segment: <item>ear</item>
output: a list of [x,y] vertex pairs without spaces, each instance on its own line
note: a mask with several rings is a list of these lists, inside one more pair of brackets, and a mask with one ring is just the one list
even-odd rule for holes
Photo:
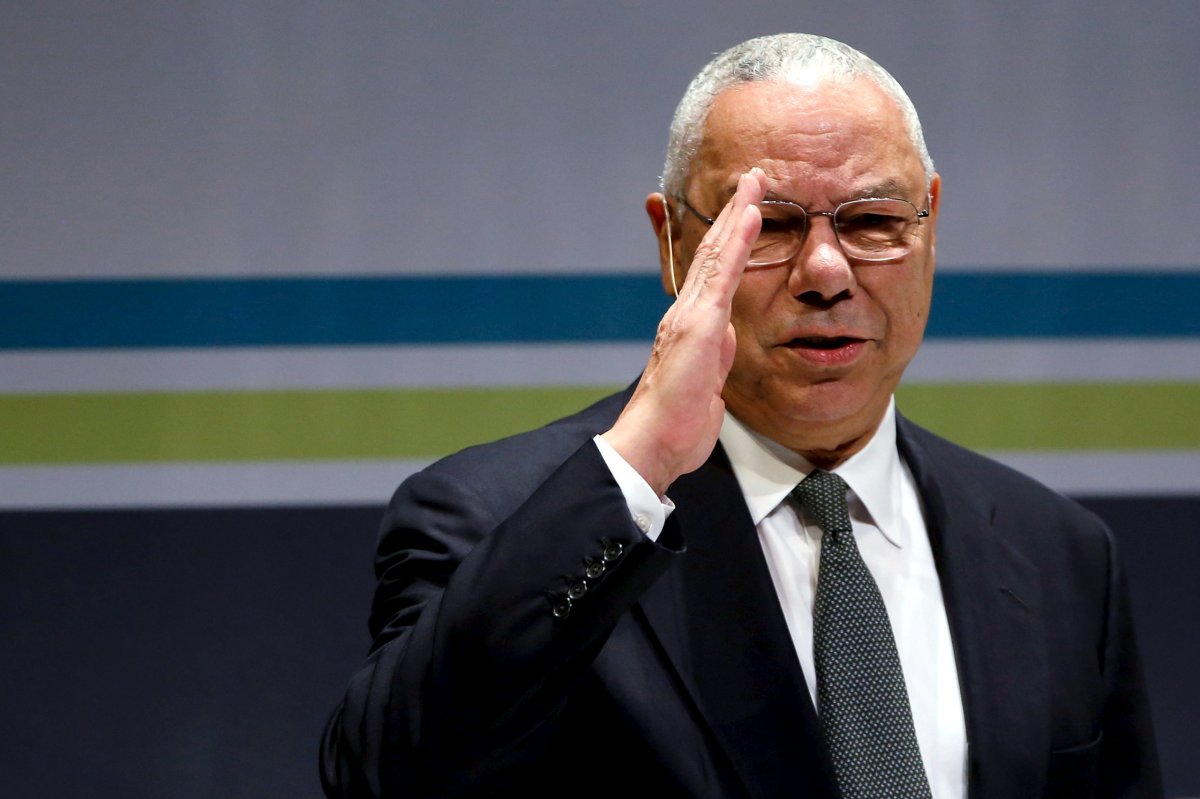
[[[685,272],[681,270],[676,270],[673,281],[672,274],[673,265],[672,255],[678,258],[680,246],[680,224],[668,224],[669,206],[664,195],[658,191],[648,195],[645,202],[645,208],[658,242],[660,265],[660,273],[663,289],[670,296],[675,297],[674,285],[682,285]],[[669,236],[673,239],[668,247]]]
[[930,245],[933,251],[936,252],[936,228],[940,206],[941,190],[941,181],[939,173],[935,173],[930,180],[929,189],[929,205],[930,215],[928,221],[930,225]]

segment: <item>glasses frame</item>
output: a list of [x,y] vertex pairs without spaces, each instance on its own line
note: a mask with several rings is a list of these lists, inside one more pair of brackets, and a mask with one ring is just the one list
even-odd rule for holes
[[[840,250],[847,259],[867,263],[881,263],[901,259],[912,252],[912,243],[904,253],[883,258],[866,258],[858,256],[852,256],[847,252],[835,223],[836,215],[844,206],[864,202],[880,201],[901,202],[913,208],[918,228],[922,219],[929,217],[931,212],[929,206],[921,212],[911,201],[893,197],[867,197],[849,200],[839,203],[832,211],[810,211],[793,202],[782,200],[762,200],[761,205],[787,206],[799,210],[803,216],[804,226],[800,232],[796,251],[785,258],[767,261],[749,260],[748,265],[755,266],[769,266],[785,263],[795,257],[802,247],[810,225],[809,217],[820,216],[828,217]],[[676,198],[688,212],[710,227],[714,224],[716,220],[701,213],[690,204],[686,197],[681,195]],[[927,194],[927,205],[932,206],[932,196]]]

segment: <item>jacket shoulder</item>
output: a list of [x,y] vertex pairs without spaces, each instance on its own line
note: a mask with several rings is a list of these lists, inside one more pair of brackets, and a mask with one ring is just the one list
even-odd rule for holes
[[434,481],[454,483],[469,487],[474,497],[501,513],[512,509],[514,500],[523,499],[584,444],[610,427],[629,399],[631,388],[603,398],[577,413],[561,418],[539,428],[494,441],[469,447],[440,459],[408,479],[397,491],[398,496],[413,483]]
[[982,505],[991,505],[991,511],[1007,515],[1015,513],[1031,518],[1039,518],[1046,522],[1053,520],[1064,526],[1107,533],[1107,528],[1100,519],[1077,502],[1014,468],[951,441],[901,417],[899,423],[901,448],[906,460],[922,483],[932,479],[951,486]]

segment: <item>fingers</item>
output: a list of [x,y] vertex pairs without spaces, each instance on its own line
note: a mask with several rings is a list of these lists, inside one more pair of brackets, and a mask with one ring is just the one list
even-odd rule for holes
[[765,175],[760,168],[755,167],[740,177],[734,194],[722,210],[697,249],[691,267],[688,271],[681,294],[697,299],[702,296],[718,304],[725,304],[730,301],[748,259],[750,250],[761,228],[761,217],[757,204],[765,197],[766,185]]
[[765,197],[766,181],[764,172],[756,167],[740,177],[735,191],[699,245],[677,299],[661,321],[647,366],[629,403],[604,438],[634,468],[660,497],[677,477],[698,467],[711,453],[719,435],[724,409],[722,390],[736,354],[736,333],[730,322],[733,296],[762,223],[757,204]]

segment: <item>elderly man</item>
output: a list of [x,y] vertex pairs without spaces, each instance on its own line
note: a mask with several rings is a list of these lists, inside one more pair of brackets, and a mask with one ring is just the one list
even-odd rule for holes
[[540,430],[454,455],[403,483],[387,511],[377,559],[379,583],[371,620],[375,646],[327,728],[321,770],[330,796],[963,797],[1153,797],[1162,793],[1124,582],[1110,532],[1090,513],[1028,479],[928,433],[896,414],[892,393],[920,343],[930,307],[941,184],[926,150],[916,112],[898,83],[868,57],[838,42],[803,34],[754,39],[717,56],[690,85],[673,121],[663,189],[645,203],[658,239],[664,286],[678,297],[661,323],[646,370],[632,389]]

